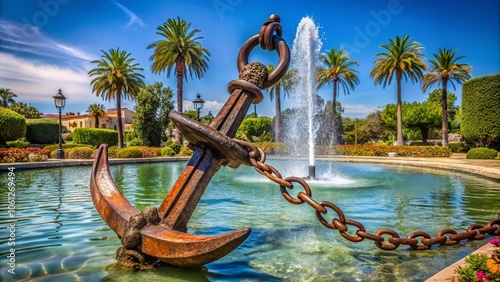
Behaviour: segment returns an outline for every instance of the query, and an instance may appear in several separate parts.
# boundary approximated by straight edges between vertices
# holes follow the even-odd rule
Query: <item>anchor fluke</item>
[[[149,225],[140,230],[141,242],[138,247],[143,253],[156,258],[171,265],[186,267],[197,267],[216,260],[226,255],[236,248],[249,236],[251,229],[245,228],[222,234],[209,236],[189,234],[168,229],[160,225]],[[110,174],[107,153],[107,144],[102,144],[97,151],[91,175],[90,189],[92,198],[96,209],[104,220],[120,237],[124,236],[127,225],[132,215],[136,214],[140,211],[133,207],[120,192]]]

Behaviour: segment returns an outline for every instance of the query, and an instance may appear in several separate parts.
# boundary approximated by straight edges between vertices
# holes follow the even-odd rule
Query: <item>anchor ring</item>
[[[272,36],[273,43],[279,56],[278,62],[276,68],[270,72],[264,82],[262,90],[268,88],[278,82],[285,74],[289,66],[290,62],[290,53],[288,45],[282,37],[277,35]],[[237,60],[238,71],[241,72],[246,65],[248,65],[248,58],[250,53],[259,43],[259,34],[256,34],[248,39],[243,45],[238,55]]]

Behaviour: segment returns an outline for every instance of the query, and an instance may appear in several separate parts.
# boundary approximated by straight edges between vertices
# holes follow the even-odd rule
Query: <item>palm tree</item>
[[[383,84],[383,87],[391,83],[393,77],[395,76],[397,83],[397,145],[403,145],[402,119],[401,98],[401,81],[404,76],[406,82],[409,78],[411,82],[417,82],[423,78],[423,72],[427,67],[421,58],[426,56],[420,52],[424,49],[422,45],[406,35],[401,38],[397,35],[395,40],[389,39],[389,45],[385,44],[379,46],[386,51],[376,54],[377,57],[372,68],[370,75],[374,80],[374,84]]]
[[[89,106],[87,110],[91,116],[93,116],[95,120],[95,128],[99,128],[99,118],[104,117],[105,115],[105,109],[104,105],[95,103],[90,105]]]
[[[429,60],[432,66],[424,76],[422,88],[424,92],[431,86],[436,84],[442,87],[441,97],[442,113],[442,146],[448,146],[448,115],[447,92],[447,85],[449,81],[456,90],[454,82],[460,84],[471,78],[470,73],[472,69],[470,65],[456,63],[465,56],[455,57],[458,50],[444,49],[439,49],[438,53],[433,54],[435,59],[436,60]]]
[[[269,94],[271,101],[276,97],[275,106],[276,115],[275,120],[275,133],[274,142],[280,142],[281,130],[280,132],[281,124],[281,91],[283,91],[284,97],[289,95],[289,93],[293,85],[294,81],[294,77],[297,73],[297,69],[291,69],[286,72],[284,76],[277,82],[267,90]],[[274,70],[274,66],[271,63],[268,67],[268,71],[271,72]]]
[[[89,71],[89,76],[94,77],[91,82],[92,88],[92,92],[108,101],[116,98],[116,103],[118,123],[118,144],[119,148],[123,148],[123,128],[121,110],[121,101],[122,97],[126,99],[133,98],[137,95],[144,84],[142,80],[144,76],[136,71],[142,71],[143,69],[138,67],[139,63],[132,63],[135,59],[130,57],[131,54],[119,49],[110,49],[109,52],[102,51],[101,59],[92,61],[93,64],[97,64],[97,67]]]
[[[210,52],[201,46],[198,40],[204,37],[195,37],[200,30],[196,29],[189,31],[191,24],[177,17],[177,19],[170,18],[162,25],[157,27],[157,34],[165,39],[158,40],[150,44],[147,48],[149,49],[154,48],[154,53],[149,57],[153,62],[151,68],[152,72],[159,74],[167,71],[167,77],[170,77],[171,70],[174,68],[174,72],[177,78],[177,111],[182,113],[183,90],[183,79],[187,81],[187,77],[186,70],[188,70],[191,77],[195,75],[198,79],[201,78],[208,67],[208,59]],[[180,131],[176,130],[176,141],[181,142],[182,138]]]
[[[5,108],[7,108],[9,104],[15,104],[16,102],[13,98],[18,96],[12,92],[11,91],[10,89],[2,88],[0,88],[0,96],[2,100],[1,102],[1,106]]]
[[[337,51],[333,48],[326,54],[320,55],[320,60],[325,67],[320,67],[317,72],[317,77],[316,79],[318,83],[317,88],[318,89],[327,84],[333,83],[332,116],[332,124],[334,124],[337,116],[337,104],[336,100],[338,95],[339,86],[342,86],[344,94],[350,94],[350,89],[354,90],[355,86],[359,84],[359,80],[356,74],[358,71],[353,69],[353,65],[359,66],[358,62],[354,60],[350,60],[350,56],[342,47]],[[335,136],[335,140],[337,140],[339,136]]]

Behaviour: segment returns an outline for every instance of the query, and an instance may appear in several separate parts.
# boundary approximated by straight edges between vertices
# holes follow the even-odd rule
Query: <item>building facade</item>
[[[60,116],[62,125],[66,132],[71,132],[77,128],[95,128],[95,118],[87,113],[81,115],[80,113],[75,114],[71,113]],[[118,117],[116,107],[105,111],[105,115],[99,119],[99,128],[103,128],[117,130],[118,126]],[[133,118],[132,117],[133,111],[129,110],[126,108],[122,108],[121,113],[123,128],[125,130],[131,130],[131,126],[133,122]],[[60,115],[56,114],[48,114],[41,117],[44,118],[53,118],[58,119]]]

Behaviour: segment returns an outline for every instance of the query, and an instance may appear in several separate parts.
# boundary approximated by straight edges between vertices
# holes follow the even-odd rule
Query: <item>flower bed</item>
[[[0,148],[0,163],[28,162],[47,161],[50,151],[45,149],[41,149],[37,147],[29,147],[24,149],[20,148]]]
[[[468,282],[484,281],[493,282],[500,282],[500,238],[493,238],[488,242],[496,247],[495,248],[490,256],[483,254],[472,254],[468,256],[465,260],[466,264],[464,267],[456,267],[455,272],[459,275],[458,278],[459,281]]]

